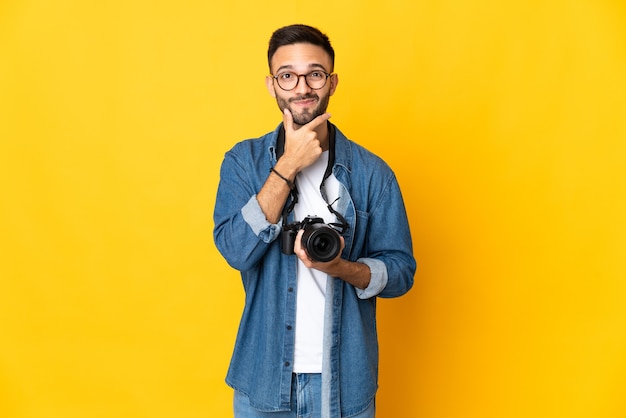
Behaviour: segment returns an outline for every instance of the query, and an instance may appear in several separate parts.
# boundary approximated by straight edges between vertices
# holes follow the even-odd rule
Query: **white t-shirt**
[[[294,373],[322,373],[322,356],[324,321],[325,295],[328,276],[320,271],[306,268],[302,262],[298,259],[297,278],[297,295],[294,366]],[[325,223],[336,222],[336,217],[327,209],[328,204],[321,195],[320,186],[328,164],[329,152],[325,151],[315,163],[301,171],[296,178],[296,182],[298,190],[298,202],[294,208],[295,221],[301,221],[308,216],[313,216],[323,218]],[[325,182],[325,187],[329,203],[333,201],[338,197],[339,183],[332,173]]]

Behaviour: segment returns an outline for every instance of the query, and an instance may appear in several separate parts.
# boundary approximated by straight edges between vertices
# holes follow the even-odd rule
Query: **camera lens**
[[[302,238],[302,246],[306,251],[309,257],[313,260],[321,262],[326,262],[335,258],[339,253],[341,246],[340,236],[337,231],[324,224],[319,223],[315,223],[306,226]]]

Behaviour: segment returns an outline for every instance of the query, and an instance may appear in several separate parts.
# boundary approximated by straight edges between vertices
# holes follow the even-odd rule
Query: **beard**
[[[305,125],[310,122],[318,116],[323,114],[326,112],[329,102],[330,95],[325,95],[321,97],[314,93],[311,93],[287,99],[277,96],[276,101],[282,113],[286,107],[292,115],[294,124],[301,126]],[[317,100],[317,106],[311,109],[304,109],[299,113],[293,110],[289,103],[300,100],[306,100],[308,99],[313,99]]]

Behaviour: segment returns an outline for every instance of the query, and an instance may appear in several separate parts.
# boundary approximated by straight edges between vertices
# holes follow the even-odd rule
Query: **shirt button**
[[[289,287],[288,290],[288,292],[293,292],[293,287]]]
[[[292,330],[292,326],[291,325],[287,325],[286,328],[288,330]]]
[[[285,362],[284,365],[285,367],[289,367],[290,366],[290,362]]]

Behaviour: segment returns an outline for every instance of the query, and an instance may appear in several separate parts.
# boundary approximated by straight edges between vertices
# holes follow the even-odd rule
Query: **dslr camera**
[[[327,262],[334,259],[339,253],[341,249],[341,245],[340,234],[331,226],[325,224],[323,218],[310,216],[306,216],[302,221],[283,226],[281,233],[281,250],[283,254],[290,255],[294,254],[294,244],[299,230],[304,230],[301,241],[301,245],[312,260],[320,262]]]

